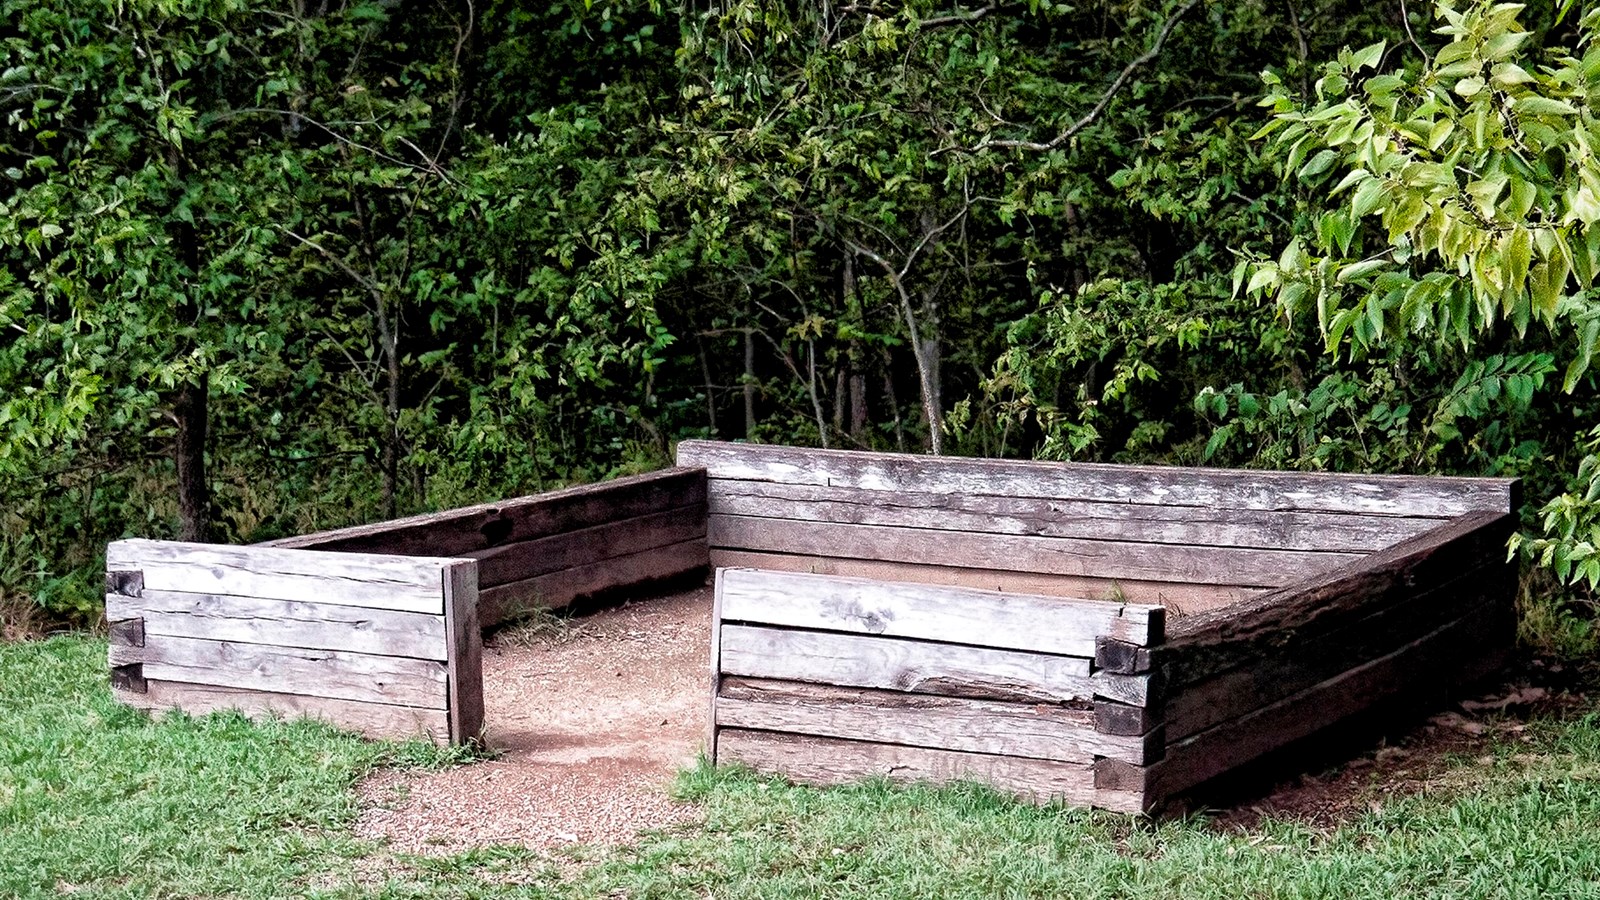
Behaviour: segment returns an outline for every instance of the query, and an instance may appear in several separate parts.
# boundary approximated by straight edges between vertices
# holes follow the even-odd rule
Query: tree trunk
[[[753,328],[744,330],[744,368],[743,391],[745,426],[745,440],[754,440],[757,425],[756,408],[755,342]]]
[[[210,499],[205,457],[207,443],[209,378],[203,373],[198,376],[198,384],[186,382],[181,385],[174,399],[173,413],[178,427],[174,453],[181,527],[179,537],[181,541],[204,542],[209,541],[210,521]]]

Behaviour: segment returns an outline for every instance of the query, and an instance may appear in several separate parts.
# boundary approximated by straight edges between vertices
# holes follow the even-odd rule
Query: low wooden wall
[[[874,774],[915,779],[973,778],[1021,794],[1113,809],[1144,810],[1282,747],[1377,707],[1403,701],[1439,702],[1447,691],[1497,668],[1515,638],[1515,568],[1504,551],[1518,497],[1515,480],[1311,474],[974,460],[685,442],[677,461],[708,469],[709,550],[716,566],[751,566],[719,572],[714,655],[712,756],[809,781],[837,782]]]
[[[705,472],[697,470],[671,469],[644,475],[402,519],[287,538],[257,546],[406,555],[419,553],[476,559],[479,564],[479,624],[488,628],[536,609],[561,608],[582,597],[678,577],[707,569]]]
[[[251,714],[317,718],[379,738],[425,737],[454,744],[476,739],[482,731],[481,640],[477,617],[477,563],[471,560],[221,546],[127,539],[108,546],[106,614],[110,627],[109,662],[114,693],[124,703],[147,709],[177,708],[193,713],[234,708]]]
[[[1223,607],[1343,565],[1478,508],[1505,509],[1509,481],[1395,476],[1337,476],[1280,472],[1052,463],[816,450],[686,440],[678,447],[677,464],[708,470],[710,552],[712,564],[976,587],[1018,592],[1162,604],[1180,614]]]
[[[1161,755],[1157,736],[1108,732],[1103,723],[1124,721],[1145,702],[1150,674],[1116,675],[1092,670],[1097,641],[1108,638],[1143,648],[1161,643],[1164,608],[776,571],[722,569],[717,576],[712,669],[715,674],[710,745],[718,763],[738,762],[812,783],[839,783],[877,774],[907,780],[979,779],[1026,797],[1123,810],[1144,809],[1139,792],[1096,787],[1095,763],[1103,758],[1143,767]]]

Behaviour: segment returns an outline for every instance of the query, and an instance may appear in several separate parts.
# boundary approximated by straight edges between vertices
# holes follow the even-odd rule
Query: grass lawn
[[[1155,823],[1118,816],[1014,804],[978,788],[896,789],[877,784],[830,791],[803,789],[745,775],[698,770],[683,775],[679,791],[706,809],[705,826],[649,837],[633,850],[584,851],[554,862],[517,849],[496,848],[447,858],[406,858],[352,836],[353,784],[376,765],[442,766],[461,762],[428,746],[370,744],[311,723],[254,725],[234,715],[152,720],[114,704],[104,686],[104,643],[88,637],[0,646],[0,897],[244,897],[899,898],[1245,898],[1600,897],[1600,713],[1532,719],[1519,739],[1496,742],[1489,757],[1451,760],[1423,794],[1388,802],[1329,831],[1270,818],[1246,831],[1221,829],[1203,816]]]

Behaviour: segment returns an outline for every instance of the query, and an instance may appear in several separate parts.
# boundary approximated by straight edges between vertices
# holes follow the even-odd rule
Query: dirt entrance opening
[[[712,589],[698,588],[641,596],[587,615],[506,628],[486,637],[483,658],[485,720],[489,745],[498,753],[495,759],[439,772],[380,771],[361,787],[365,809],[357,828],[364,837],[387,839],[394,850],[412,853],[449,853],[494,843],[547,849],[573,843],[612,845],[631,842],[642,832],[696,821],[698,808],[673,801],[667,794],[677,771],[692,764],[703,748],[706,726]]]

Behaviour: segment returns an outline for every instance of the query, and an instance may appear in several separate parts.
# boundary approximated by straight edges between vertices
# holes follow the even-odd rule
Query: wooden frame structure
[[[716,762],[738,762],[805,781],[833,783],[874,775],[917,780],[977,779],[1026,797],[1140,812],[1288,744],[1389,702],[1431,700],[1498,667],[1515,639],[1515,567],[1505,559],[1517,489],[1515,480],[1335,475],[938,458],[685,442],[677,462],[708,470],[710,555],[719,570],[714,626],[711,751]]]
[[[1498,666],[1515,637],[1515,570],[1504,552],[1518,498],[1515,480],[1318,474],[961,459],[688,441],[678,447],[678,468],[610,482],[241,548],[125,540],[108,548],[109,661],[117,697],[136,706],[315,716],[376,736],[471,741],[482,731],[480,628],[587,596],[717,569],[709,746],[713,758],[826,784],[874,775],[931,780],[976,779],[1031,798],[1141,812],[1269,752],[1394,700],[1431,701]]]

